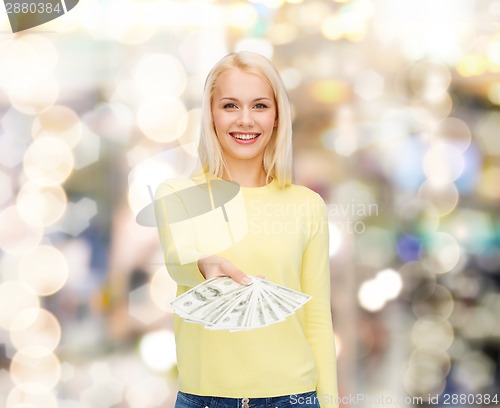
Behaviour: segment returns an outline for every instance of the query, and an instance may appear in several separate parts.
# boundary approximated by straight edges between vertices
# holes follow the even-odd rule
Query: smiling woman
[[[273,92],[268,83],[258,75],[244,72],[237,68],[233,68],[221,74],[217,80],[213,98],[212,113],[216,133],[222,148],[227,167],[226,171],[231,175],[231,167],[236,171],[238,167],[235,161],[244,160],[245,166],[261,166],[265,150],[272,136],[277,123],[275,102]],[[262,169],[260,177],[256,182],[265,184],[264,170]]]
[[[223,203],[221,211],[206,228],[191,229],[186,222],[182,232],[167,211],[157,210],[158,226],[167,269],[178,285],[177,293],[180,297],[200,282],[226,276],[241,284],[248,285],[252,283],[251,277],[264,275],[269,281],[309,295],[310,299],[303,307],[278,323],[244,331],[211,330],[175,315],[175,332],[179,386],[175,408],[213,407],[267,408],[271,407],[320,408],[337,406],[336,356],[330,308],[330,284],[328,230],[325,203],[317,193],[292,183],[291,142],[291,115],[285,88],[277,71],[267,59],[255,53],[241,52],[226,56],[210,72],[206,82],[202,108],[202,124],[199,150],[205,177],[202,186],[209,186],[211,206],[217,201],[215,184],[225,183],[237,188],[242,205],[230,208],[229,203]],[[156,196],[172,201],[194,225],[199,217],[200,200],[172,189],[177,181],[167,180],[157,189]],[[224,241],[219,231],[236,231],[243,230],[241,236]],[[264,299],[259,304],[253,303],[251,308],[263,312],[273,303]],[[216,310],[223,309],[225,317],[237,309],[223,305],[219,296]],[[207,232],[213,252],[200,245],[207,237]],[[196,255],[182,262],[182,253]]]

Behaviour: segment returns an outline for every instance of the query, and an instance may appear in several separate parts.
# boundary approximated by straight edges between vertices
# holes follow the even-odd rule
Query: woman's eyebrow
[[[266,101],[271,101],[271,99],[266,97],[260,97],[255,99],[251,102]],[[233,101],[240,101],[236,98],[232,97],[224,97],[220,98],[220,101],[226,100]]]

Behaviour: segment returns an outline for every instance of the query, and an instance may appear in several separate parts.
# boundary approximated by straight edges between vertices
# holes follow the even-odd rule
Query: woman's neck
[[[224,178],[232,181],[238,184],[243,187],[259,187],[263,186],[267,184],[267,176],[265,171],[262,166],[245,166],[241,164],[237,166],[229,166],[228,172],[224,172]]]

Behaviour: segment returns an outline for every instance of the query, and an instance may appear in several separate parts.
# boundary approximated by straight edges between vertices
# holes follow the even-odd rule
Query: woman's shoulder
[[[293,183],[288,186],[284,189],[291,194],[299,198],[306,200],[310,200],[314,202],[319,203],[325,204],[323,197],[319,193],[308,187],[303,185]]]

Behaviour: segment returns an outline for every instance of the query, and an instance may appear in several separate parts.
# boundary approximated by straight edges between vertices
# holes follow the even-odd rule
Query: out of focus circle
[[[55,316],[47,310],[37,308],[35,309],[26,309],[17,315],[12,322],[10,333],[10,338],[13,346],[18,350],[24,349],[28,351],[32,350],[36,352],[37,349],[29,346],[40,346],[48,352],[54,351],[58,345],[61,339],[61,328],[59,323]],[[36,358],[36,355],[31,356]]]
[[[33,123],[32,130],[32,134],[34,138],[42,136],[52,136],[64,141],[71,149],[78,143],[82,136],[83,131],[83,127],[78,115],[71,109],[67,107],[59,105],[54,105],[38,114]]]
[[[59,95],[59,85],[57,79],[53,76],[51,76],[43,79],[25,83],[21,86],[9,89],[7,93],[10,99],[12,106],[19,111],[26,114],[33,115],[55,104]]]
[[[15,384],[30,383],[37,383],[50,389],[54,388],[59,381],[61,373],[61,365],[57,357],[51,352],[43,347],[37,346],[30,346],[17,352],[13,357],[11,361],[10,370],[11,377]]]
[[[28,223],[35,226],[44,227],[55,224],[63,215],[67,207],[67,197],[64,189],[59,185],[47,187],[40,186],[33,183],[25,183],[21,188],[18,193],[16,201],[18,211],[21,217]]]
[[[18,314],[26,310],[38,309],[40,305],[39,299],[31,288],[18,281],[7,281],[0,284],[0,325],[3,329],[10,330]],[[29,317],[31,319],[26,323],[31,324],[35,321],[36,316],[32,313]]]
[[[50,389],[43,385],[38,383],[21,383],[11,390],[6,401],[6,408],[41,408],[39,407],[48,408],[58,408],[57,399],[53,392]]]
[[[35,248],[30,252],[23,256],[19,265],[19,279],[34,290],[40,296],[48,296],[54,294],[62,288],[68,279],[68,264],[66,259],[62,253],[57,249],[51,246],[42,245]]]
[[[28,252],[36,246],[41,240],[43,236],[43,230],[41,227],[32,225],[26,222],[19,212],[17,206],[10,206],[1,211],[0,212],[0,249],[9,254],[14,255],[19,255]]]
[[[156,306],[162,310],[169,312],[173,312],[173,309],[170,303],[175,297],[176,293],[176,286],[174,282],[170,277],[165,267],[161,267],[163,268],[159,268],[153,276],[150,286],[150,294],[152,299]]]
[[[420,187],[418,191],[418,198],[431,203],[435,207],[441,217],[442,216],[447,215],[455,209],[459,200],[459,193],[457,188],[453,182],[446,182],[435,184],[430,180],[426,180]]]
[[[174,141],[182,136],[187,129],[188,121],[188,114],[184,105],[178,98],[165,98],[149,98],[140,104],[137,114],[137,122],[140,129],[146,137],[156,142],[165,143]]]
[[[72,172],[74,165],[74,157],[69,147],[62,141],[54,137],[37,138],[28,148],[24,157],[24,170],[29,180],[38,185],[43,186],[54,186],[63,183]]]

